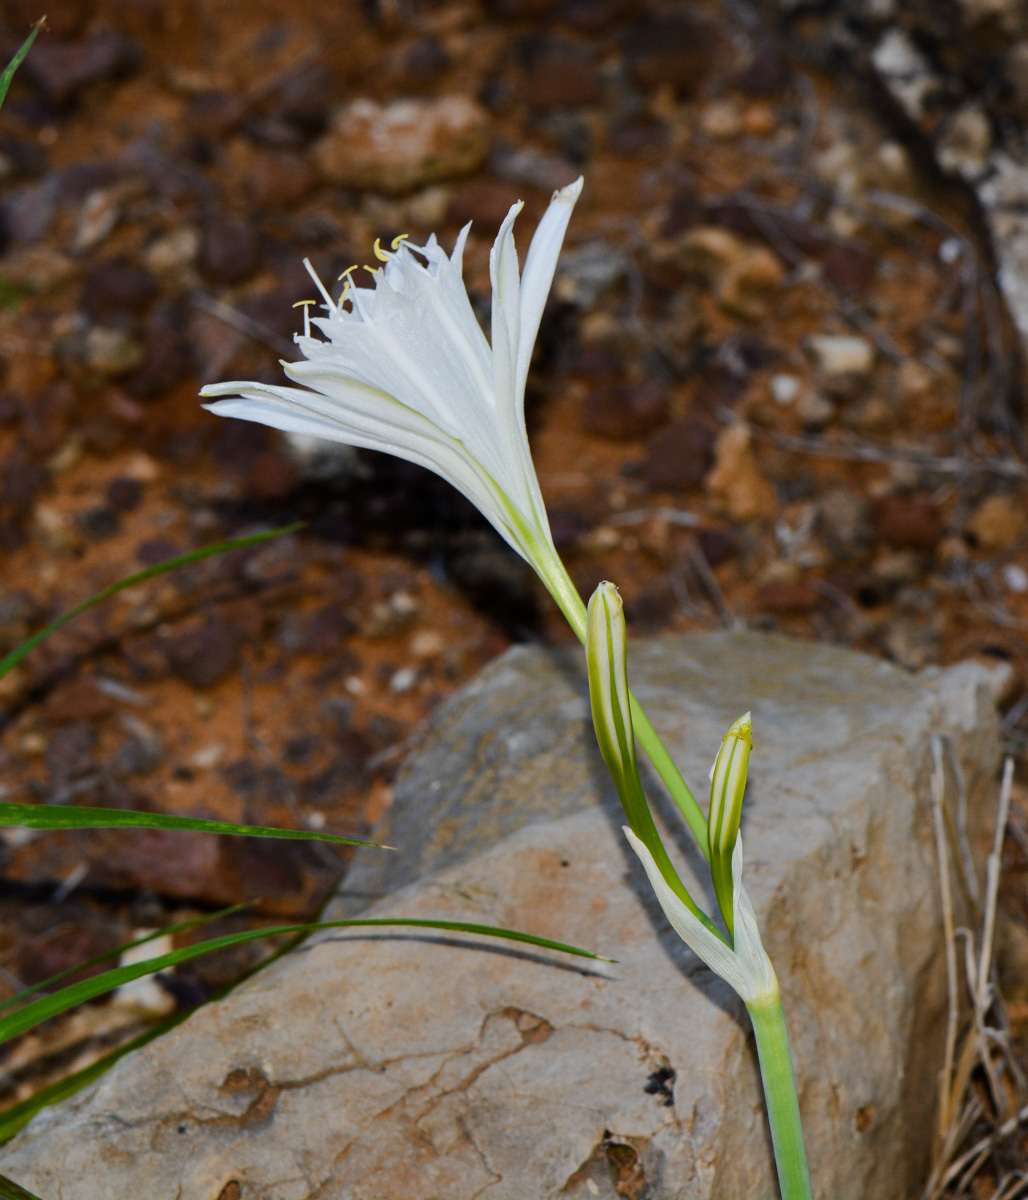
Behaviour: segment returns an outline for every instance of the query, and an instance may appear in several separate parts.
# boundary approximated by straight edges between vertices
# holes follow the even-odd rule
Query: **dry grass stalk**
[[[940,1077],[939,1117],[932,1171],[919,1200],[981,1196],[982,1173],[987,1166],[998,1181],[989,1200],[1009,1200],[1028,1193],[1028,1176],[1023,1171],[1003,1169],[994,1159],[997,1150],[1028,1120],[1024,1078],[1010,1048],[1006,1013],[994,980],[993,955],[1003,845],[1008,820],[1013,776],[1013,759],[1005,759],[992,849],[988,859],[986,883],[978,939],[970,929],[955,926],[951,880],[951,844],[955,844],[955,865],[967,891],[967,880],[959,850],[960,838],[945,803],[945,775],[942,738],[933,739],[932,805],[939,870],[948,995],[948,1008],[943,1067]],[[958,966],[958,940],[963,943],[965,996],[962,1000]],[[969,1138],[984,1127],[985,1132],[968,1146]]]

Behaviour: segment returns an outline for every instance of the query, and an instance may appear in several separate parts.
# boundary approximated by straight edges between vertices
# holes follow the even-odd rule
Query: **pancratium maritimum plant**
[[[379,262],[370,287],[357,286],[348,270],[340,295],[335,299],[306,262],[322,297],[322,315],[312,318],[305,307],[304,333],[295,337],[304,359],[282,366],[297,387],[231,381],[203,388],[211,411],[280,429],[390,453],[431,469],[462,492],[536,571],[583,644],[588,641],[594,724],[629,819],[628,835],[674,928],[707,963],[734,986],[749,1007],[757,1037],[784,1200],[809,1200],[810,1193],[788,1046],[777,983],[741,883],[742,853],[737,833],[746,770],[748,726],[733,726],[712,775],[720,798],[711,808],[712,828],[628,686],[624,662],[624,623],[617,591],[608,584],[589,614],[554,547],[526,433],[524,414],[525,385],[538,329],[571,213],[582,189],[582,179],[556,192],[533,238],[521,273],[512,230],[522,204],[511,207],[489,255],[492,290],[491,342],[480,329],[463,283],[462,258],[470,226],[465,226],[448,256],[433,235],[420,248],[399,237],[388,251],[374,243]],[[635,739],[646,749],[709,863],[729,932],[727,937],[694,902],[675,871],[655,827],[638,774]]]

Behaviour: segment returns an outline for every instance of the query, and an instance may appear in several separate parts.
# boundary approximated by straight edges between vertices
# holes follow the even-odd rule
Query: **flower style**
[[[204,397],[229,397],[205,406],[218,415],[252,420],[276,428],[391,453],[431,469],[459,489],[538,572],[567,612],[569,582],[557,557],[529,448],[524,417],[525,386],[535,340],[569,219],[582,187],[582,179],[556,192],[532,239],[523,272],[520,276],[512,226],[524,203],[512,206],[490,252],[492,299],[491,347],[475,318],[462,277],[462,258],[471,223],[463,228],[449,257],[432,234],[422,248],[398,238],[391,253],[374,246],[383,267],[375,270],[372,287],[358,287],[349,277],[340,299],[334,300],[305,260],[322,296],[325,315],[311,319],[305,308],[305,333],[295,337],[305,361],[283,364],[286,376],[305,387],[276,386],[253,382],[227,382],[204,387]],[[311,336],[312,324],[324,337]]]

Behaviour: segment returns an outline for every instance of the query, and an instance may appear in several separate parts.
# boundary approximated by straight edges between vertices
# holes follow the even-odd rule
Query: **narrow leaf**
[[[143,962],[116,968],[94,977],[70,985],[51,995],[41,997],[0,1019],[0,1043],[16,1037],[41,1023],[75,1006],[141,977],[159,972],[208,953],[267,937],[312,932],[321,929],[379,927],[424,928],[494,937],[595,960],[614,961],[601,955],[563,943],[514,930],[472,923],[427,919],[358,918],[346,920],[268,927],[218,937],[195,946],[185,947]]]
[[[172,935],[207,924],[253,907],[250,903],[243,903],[157,930],[145,936],[123,944],[83,961],[44,980],[21,990],[0,1003],[0,1012],[16,1006],[39,992],[51,990],[54,986],[90,967],[119,956],[123,953],[167,935]]]
[[[0,1175],[0,1200],[40,1200],[40,1198],[14,1182],[5,1176]]]
[[[113,583],[59,617],[18,646],[0,661],[0,677],[6,674],[37,646],[53,633],[78,615],[121,591],[173,570],[210,557],[260,543],[293,532],[302,527],[302,522],[291,525],[210,545],[153,565]]]
[[[34,27],[0,77],[0,105],[2,105],[14,75],[24,59],[43,25],[45,16],[35,23]]]
[[[298,840],[314,840],[349,845],[379,847],[374,843],[308,830],[288,830],[163,814],[100,807],[70,806],[0,802],[0,826],[14,826],[47,830],[97,828],[149,828],[179,831],[188,831]]]

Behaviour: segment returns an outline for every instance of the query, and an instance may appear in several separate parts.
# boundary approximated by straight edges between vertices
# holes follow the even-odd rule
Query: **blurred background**
[[[1028,327],[1027,13],[1001,0],[749,4],[610,0],[57,0],[0,114],[0,651],[102,586],[138,568],[221,538],[303,519],[304,531],[152,581],[79,618],[0,683],[0,791],[6,800],[119,806],[364,835],[390,800],[390,780],[427,713],[513,641],[562,642],[570,637],[531,574],[457,494],[426,472],[382,456],[286,442],[270,430],[207,415],[196,396],[203,383],[231,379],[279,380],[312,285],[300,261],[308,255],[325,281],[370,259],[373,239],[438,234],[445,247],[473,221],[465,274],[476,310],[488,321],[488,248],[511,203],[526,201],[517,229],[521,253],[554,188],[585,175],[529,380],[529,429],[557,543],[585,595],[604,577],[619,583],[634,634],[748,626],[853,646],[915,670],[976,655],[1012,665],[1005,729],[1012,753],[1028,745],[1028,576],[1022,334]],[[246,900],[254,907],[205,932],[315,916],[345,864],[322,846],[147,833],[45,834],[6,830],[0,856],[0,994],[36,982],[147,929]],[[137,1032],[157,1014],[201,1001],[248,970],[269,948],[259,944],[184,967],[144,997],[94,1005],[3,1050],[0,1101],[17,1099]],[[1028,1023],[1027,807],[1015,794],[1000,952],[1015,1030]],[[0,39],[9,58],[42,10],[36,0],[3,0]]]

